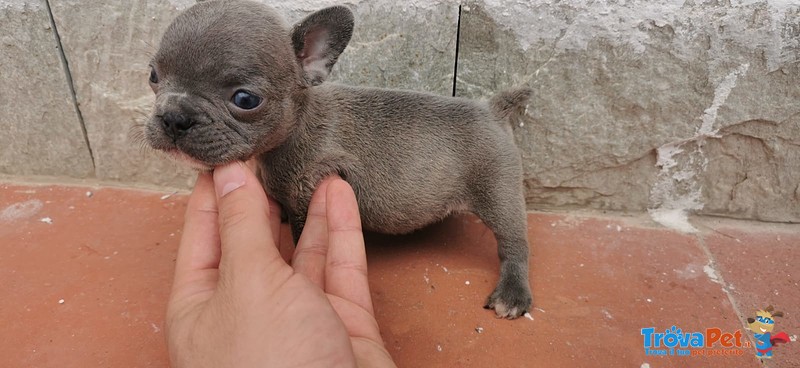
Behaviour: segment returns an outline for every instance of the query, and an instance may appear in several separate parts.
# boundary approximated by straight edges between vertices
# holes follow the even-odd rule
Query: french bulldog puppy
[[[155,108],[144,132],[149,145],[197,168],[207,170],[230,161],[257,158],[260,178],[267,193],[284,207],[296,242],[304,225],[311,195],[322,178],[337,173],[355,189],[364,229],[391,234],[406,234],[442,219],[455,211],[468,210],[480,217],[496,236],[501,267],[499,283],[484,305],[501,317],[513,319],[529,310],[532,300],[528,279],[528,239],[520,157],[511,135],[511,121],[526,104],[531,91],[527,89],[510,90],[496,95],[488,103],[402,90],[355,87],[324,82],[353,33],[353,14],[344,6],[335,6],[313,13],[290,29],[270,7],[256,2],[231,0],[201,2],[186,10],[169,26],[151,63],[150,84],[156,95]]]

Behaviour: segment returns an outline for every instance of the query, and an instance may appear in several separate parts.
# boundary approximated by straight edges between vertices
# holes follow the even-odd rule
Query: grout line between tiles
[[[704,234],[701,233],[694,236],[700,247],[705,254],[709,262],[709,266],[713,268],[717,280],[711,280],[709,281],[719,283],[722,287],[722,291],[727,297],[733,309],[736,316],[743,328],[743,334],[747,336],[751,343],[755,346],[756,342],[749,332],[748,334],[749,329],[747,324],[739,307],[738,302],[733,294],[719,269],[718,269],[716,260],[706,243]]]

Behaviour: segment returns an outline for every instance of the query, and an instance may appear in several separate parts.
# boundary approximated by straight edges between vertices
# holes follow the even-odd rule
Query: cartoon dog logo
[[[783,312],[778,311],[774,311],[774,307],[771,305],[766,308],[756,312],[756,318],[747,318],[748,328],[754,332],[754,336],[756,340],[756,356],[760,358],[770,359],[773,354],[772,350],[775,345],[779,343],[786,343],[790,341],[788,334],[783,332],[772,334],[775,324],[774,317],[783,317]]]

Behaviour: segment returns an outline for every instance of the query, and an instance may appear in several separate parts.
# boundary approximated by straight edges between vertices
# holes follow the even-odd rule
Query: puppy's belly
[[[395,235],[406,234],[422,228],[426,226],[442,220],[453,213],[460,212],[469,211],[470,209],[464,201],[453,201],[432,206],[419,207],[419,203],[409,203],[408,205],[392,206],[369,206],[360,201],[359,205],[361,213],[362,223],[364,229],[375,232]]]

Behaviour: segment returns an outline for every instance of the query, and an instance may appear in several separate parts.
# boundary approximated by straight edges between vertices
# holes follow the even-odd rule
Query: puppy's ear
[[[313,13],[294,26],[292,32],[292,41],[296,57],[303,71],[303,77],[308,84],[313,86],[321,84],[327,77],[336,61],[347,45],[351,37],[354,24],[353,14],[349,9],[343,6],[333,6]]]

